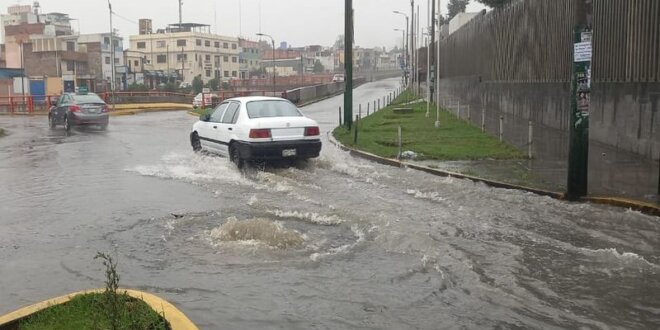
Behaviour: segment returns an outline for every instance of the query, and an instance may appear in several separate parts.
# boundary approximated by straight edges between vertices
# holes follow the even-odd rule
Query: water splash
[[[304,235],[294,230],[286,229],[281,223],[263,219],[251,219],[239,221],[236,217],[230,217],[225,224],[213,229],[207,233],[212,239],[224,242],[246,242],[250,244],[264,244],[270,247],[281,249],[286,249],[292,247],[297,247],[303,244],[305,240]]]

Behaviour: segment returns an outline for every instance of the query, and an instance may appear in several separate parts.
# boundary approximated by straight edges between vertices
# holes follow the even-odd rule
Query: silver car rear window
[[[75,104],[105,104],[105,103],[98,95],[89,93],[91,94],[79,95],[75,95],[73,96]]]
[[[246,106],[249,118],[258,118],[281,117],[301,117],[302,115],[295,105],[287,101],[273,100],[265,100],[261,101],[254,101],[248,102]]]

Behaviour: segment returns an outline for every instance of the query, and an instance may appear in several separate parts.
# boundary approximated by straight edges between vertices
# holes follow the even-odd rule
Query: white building
[[[216,77],[224,81],[239,78],[240,65],[239,60],[240,47],[238,38],[212,34],[208,25],[192,23],[181,24],[173,24],[164,30],[159,30],[155,33],[130,36],[130,50],[144,53],[147,62],[152,65],[153,69],[177,80],[191,83],[194,77],[199,76],[206,82]]]

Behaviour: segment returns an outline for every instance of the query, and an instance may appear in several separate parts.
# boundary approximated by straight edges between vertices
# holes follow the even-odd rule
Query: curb
[[[165,300],[155,295],[141,291],[125,289],[119,289],[120,292],[126,292],[130,297],[144,301],[148,305],[155,311],[163,316],[167,320],[170,325],[172,330],[198,330],[198,327],[186,316],[172,304]],[[101,293],[105,291],[104,289],[97,289],[77,292],[51,299],[28,306],[0,317],[0,329],[13,329],[19,321],[52,306],[63,304],[69,301],[74,297],[78,295],[92,293]]]
[[[433,175],[445,177],[453,177],[483,183],[489,186],[497,188],[519,190],[553,198],[559,200],[566,200],[564,193],[550,191],[496,181],[452,172],[427,167],[387,158],[359,150],[350,148],[345,146],[335,139],[330,131],[327,134],[330,142],[344,151],[348,151],[350,155],[355,156],[382,164],[397,167],[410,168],[428,173]],[[585,197],[580,200],[583,202],[628,208],[649,215],[656,216],[660,216],[660,206],[650,203],[629,199],[616,197],[595,196],[591,197]]]

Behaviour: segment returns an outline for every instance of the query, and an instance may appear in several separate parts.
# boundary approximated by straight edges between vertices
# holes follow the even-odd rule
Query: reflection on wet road
[[[0,140],[0,314],[41,299],[102,285],[103,272],[92,258],[98,250],[117,254],[123,285],[153,292],[175,303],[204,329],[442,329],[447,328],[490,329],[614,328],[641,329],[657,328],[660,322],[660,223],[657,219],[622,209],[566,203],[522,192],[490,188],[480,184],[379,165],[353,158],[326,143],[321,157],[295,168],[269,168],[241,173],[225,158],[193,154],[186,137],[195,118],[181,112],[113,118],[109,132],[78,131],[68,137],[61,130],[49,131],[44,118],[0,118],[0,124],[12,134]],[[335,125],[341,96],[306,107],[304,112],[320,122],[325,133]],[[396,79],[364,85],[355,91],[357,101],[374,101],[398,85]]]

